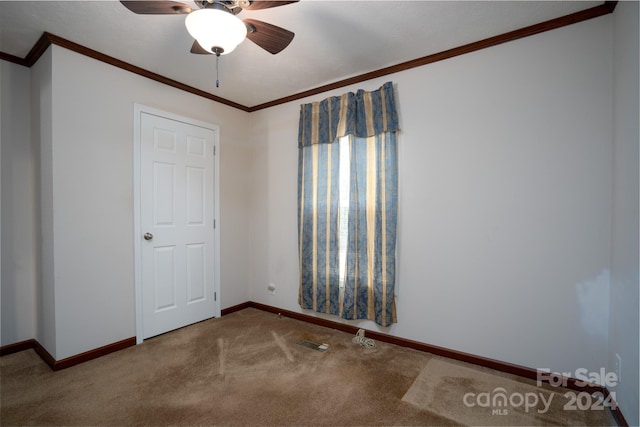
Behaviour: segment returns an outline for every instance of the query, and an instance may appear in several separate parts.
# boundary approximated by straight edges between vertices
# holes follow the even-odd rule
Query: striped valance
[[[368,92],[360,89],[357,93],[350,92],[339,96],[328,98],[322,101],[301,105],[299,133],[299,147],[317,144],[325,144],[334,142],[337,138],[348,135],[352,135],[356,137],[370,137],[385,132],[398,132],[398,120],[392,83],[387,81],[379,90]]]

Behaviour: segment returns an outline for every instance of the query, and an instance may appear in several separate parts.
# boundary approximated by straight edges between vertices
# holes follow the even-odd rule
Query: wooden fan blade
[[[277,54],[289,45],[295,35],[294,33],[280,27],[257,20],[251,19],[246,19],[242,21],[248,26],[247,38],[262,48],[273,54]]]
[[[187,14],[192,11],[191,7],[183,3],[173,1],[159,0],[119,0],[123,5],[136,14]]]
[[[197,40],[194,40],[194,42],[191,48],[190,52],[194,54],[200,54],[211,55],[212,53],[206,50],[199,44]]]
[[[298,2],[299,0],[280,1],[266,0],[252,0],[250,5],[246,7],[243,7],[243,9],[250,10],[256,10],[269,8],[281,6],[289,4]]]

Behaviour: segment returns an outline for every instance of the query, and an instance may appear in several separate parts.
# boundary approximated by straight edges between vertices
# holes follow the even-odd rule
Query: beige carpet
[[[462,417],[458,415],[466,410],[460,396],[466,392],[486,385],[472,385],[479,377],[462,368],[456,375],[451,366],[441,364],[441,359],[429,354],[380,342],[372,350],[353,344],[352,335],[253,309],[246,309],[227,316],[199,323],[146,341],[142,344],[57,372],[51,371],[32,350],[0,357],[0,424],[4,426],[19,425],[66,426],[125,426],[134,425],[157,426],[235,425],[256,426],[430,425],[483,424],[486,418]],[[430,393],[434,400],[441,399],[439,404],[426,407],[420,398],[411,403],[403,399],[407,391],[431,379],[436,382],[427,389],[441,389],[442,393]],[[556,425],[601,425],[605,423],[598,413],[586,412],[580,419],[561,412],[549,419]],[[319,352],[299,344],[302,340],[329,344],[327,351]],[[458,377],[458,386],[444,387],[448,377]],[[509,384],[501,374],[497,374],[492,384]],[[499,417],[489,419],[493,425]]]
[[[602,410],[577,411],[571,409],[571,395],[579,392],[547,386],[543,388],[535,386],[535,382],[520,378],[517,380],[497,375],[487,370],[439,359],[433,359],[428,362],[402,400],[426,411],[437,413],[462,425],[505,426],[569,425],[605,425],[611,422],[602,405]],[[591,395],[583,398],[591,400]]]

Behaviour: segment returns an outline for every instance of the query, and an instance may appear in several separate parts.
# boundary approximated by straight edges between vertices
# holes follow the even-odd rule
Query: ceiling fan
[[[253,19],[241,20],[235,16],[245,9],[251,11],[275,7],[297,2],[300,0],[194,0],[195,5],[200,8],[195,10],[188,4],[175,1],[163,0],[120,0],[123,5],[136,14],[187,14],[185,24],[189,32],[195,39],[191,49],[191,53],[198,54],[214,54],[218,56],[230,53],[241,42],[246,38],[272,54],[277,54],[289,45],[295,34],[283,28],[261,21]]]

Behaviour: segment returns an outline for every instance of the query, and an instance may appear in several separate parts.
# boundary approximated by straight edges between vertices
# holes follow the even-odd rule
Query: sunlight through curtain
[[[302,308],[338,315],[348,319],[370,319],[383,326],[396,322],[394,293],[395,279],[395,254],[397,203],[397,178],[396,133],[399,128],[392,83],[388,82],[374,92],[359,91],[301,106],[299,133],[298,212],[300,284],[299,289],[299,302]],[[340,151],[338,139],[349,135],[349,186],[342,191],[349,191],[348,226],[344,288],[340,289],[339,244]]]

